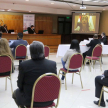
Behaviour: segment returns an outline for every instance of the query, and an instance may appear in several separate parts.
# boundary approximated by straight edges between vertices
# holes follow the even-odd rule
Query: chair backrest
[[[102,53],[102,45],[99,44],[95,46],[92,52],[92,56],[96,57],[100,57]]]
[[[15,58],[26,58],[27,49],[25,45],[21,44],[17,46],[15,50]]]
[[[45,45],[44,47],[44,51],[45,57],[49,57],[50,49],[49,47]]]
[[[44,102],[51,101],[55,99],[58,99],[60,94],[61,86],[61,82],[57,75],[52,73],[46,73],[48,74],[41,75],[35,82],[33,87],[32,96],[32,103],[30,104],[33,104],[33,102]]]
[[[9,71],[11,72],[11,67],[12,69],[11,65],[12,67],[12,61],[10,57],[6,55],[0,55],[0,73],[10,72]]]
[[[68,71],[70,69],[74,69],[82,67],[83,60],[83,56],[79,53],[75,53],[77,54],[72,55],[70,59]]]

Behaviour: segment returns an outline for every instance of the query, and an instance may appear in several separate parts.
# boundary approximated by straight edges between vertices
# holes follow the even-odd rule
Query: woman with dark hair
[[[67,70],[70,58],[70,57],[76,53],[80,53],[80,48],[78,40],[74,39],[71,41],[70,49],[69,49],[61,60],[62,64],[64,69]],[[63,85],[64,82],[64,78],[65,78],[62,74],[62,76],[61,81]],[[77,71],[77,69],[75,70],[70,70],[73,71]],[[64,72],[63,73],[64,75]]]
[[[40,76],[43,74],[52,72],[53,73],[57,74],[56,67],[56,62],[45,59],[44,52],[44,47],[43,43],[36,41],[35,41],[30,45],[30,49],[31,59],[26,61],[22,62],[21,63],[19,66],[19,72],[17,84],[18,85],[18,89],[15,90],[13,94],[13,98],[18,106],[21,106],[21,108],[25,108],[22,106],[26,105],[24,106],[30,106],[31,102],[32,92],[33,85],[36,80]],[[34,105],[36,107],[43,107],[51,105],[53,103],[53,99],[52,101],[46,102],[42,103],[44,102],[35,102]]]

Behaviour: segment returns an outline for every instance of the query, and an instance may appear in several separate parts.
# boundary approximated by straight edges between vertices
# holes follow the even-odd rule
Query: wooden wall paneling
[[[52,25],[53,27],[52,22],[52,17],[42,16],[37,16],[35,22],[35,29],[37,34],[38,32],[38,30],[44,30],[44,34],[51,34],[52,32]]]
[[[8,29],[9,31],[9,29],[13,29],[15,32],[17,29],[17,32],[23,32],[23,16],[21,15],[12,15],[0,14],[0,19],[3,20],[4,24],[6,24]]]
[[[8,30],[12,29],[16,32],[17,29],[17,32],[23,32],[23,15],[14,15],[4,14],[0,14],[0,19],[3,20],[4,24],[6,24],[8,29]],[[53,24],[53,20],[52,16],[36,16],[35,21],[35,29],[37,34],[38,32],[38,30],[44,30],[44,34],[52,34]],[[1,24],[1,20],[0,22]]]

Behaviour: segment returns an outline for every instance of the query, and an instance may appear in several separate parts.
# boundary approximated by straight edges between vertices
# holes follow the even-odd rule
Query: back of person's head
[[[71,41],[70,49],[75,49],[79,54],[80,52],[80,48],[78,40],[74,39]]]
[[[6,24],[2,25],[5,27],[6,27]]]
[[[107,36],[106,35],[103,31],[102,34],[103,36]]]
[[[30,44],[30,50],[31,58],[35,60],[40,60],[45,58],[44,53],[44,47],[43,43],[42,43],[38,41],[34,41],[32,42],[34,43]]]
[[[94,34],[93,38],[96,39],[98,39],[98,34]]]
[[[31,28],[35,26],[33,25],[31,25]]]
[[[7,40],[8,39],[2,38],[0,40],[0,55],[9,55],[13,60],[13,57]]]
[[[18,36],[21,40],[23,37],[23,33],[18,33]]]
[[[2,33],[0,31],[0,38],[2,38]]]

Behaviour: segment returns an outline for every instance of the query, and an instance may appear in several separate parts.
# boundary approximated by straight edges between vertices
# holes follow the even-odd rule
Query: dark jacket
[[[93,49],[97,44],[101,44],[100,40],[96,39],[92,39],[94,40],[91,40],[89,44],[86,44],[87,47],[91,47],[90,48],[87,52],[87,56],[91,56],[92,54]]]
[[[108,84],[108,70],[105,70],[104,73],[105,79],[104,77],[103,81]]]
[[[1,27],[1,31],[4,33],[8,33],[8,31],[6,27],[2,26]]]
[[[29,26],[28,28],[28,34],[34,34],[35,32],[34,28],[33,31]]]
[[[107,45],[107,37],[105,35],[101,40],[101,42],[102,42],[105,44],[103,45]]]
[[[22,99],[21,99],[25,104],[29,104],[30,105],[30,102],[31,102],[31,96],[32,96],[32,88],[33,88],[33,85],[35,81],[37,80],[39,76],[41,76],[42,74],[45,74],[45,73],[54,73],[57,74],[57,71],[56,71],[56,62],[53,61],[50,61],[51,60],[43,59],[43,60],[32,60],[32,59],[22,62],[19,67],[19,75],[18,75],[18,81],[17,81],[17,84],[19,88],[22,93],[21,95],[22,95]],[[24,94],[23,96],[22,94]]]
[[[17,39],[19,40],[15,40],[10,46],[10,48],[13,48],[12,53],[14,57],[15,55],[15,49],[18,45],[22,44],[26,46],[27,46],[28,43],[26,43],[28,42],[22,39]]]

